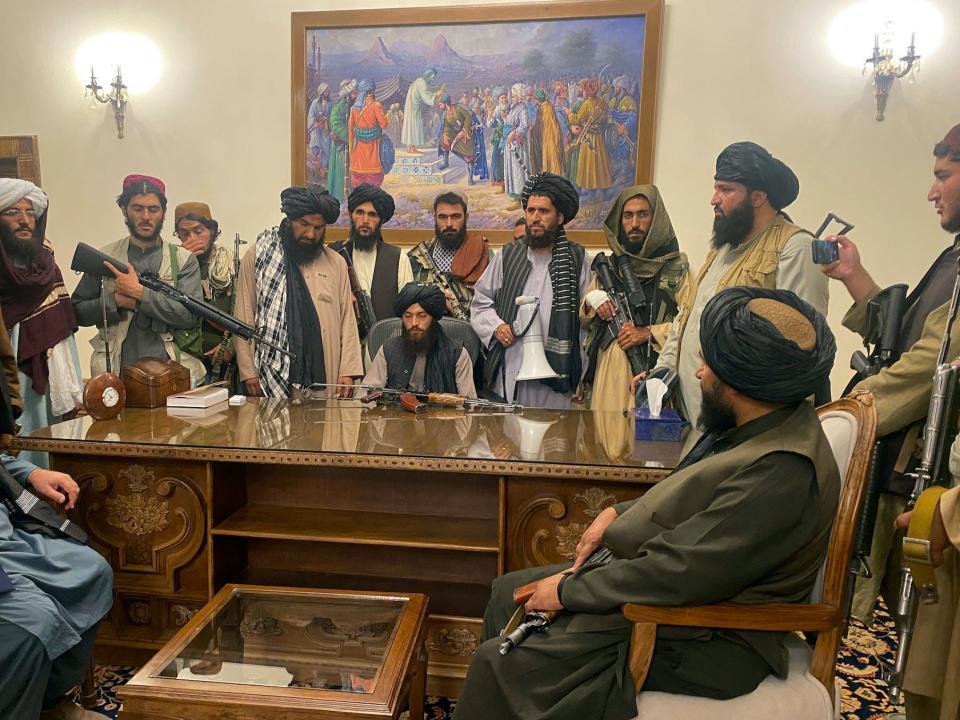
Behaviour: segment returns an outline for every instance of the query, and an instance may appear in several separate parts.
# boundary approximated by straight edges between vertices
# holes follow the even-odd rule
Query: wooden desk
[[[209,417],[171,417],[166,409],[129,409],[110,422],[79,418],[17,438],[19,448],[51,452],[51,467],[70,473],[81,486],[81,498],[73,515],[114,568],[114,607],[97,636],[101,658],[138,663],[157,650],[226,583],[419,593],[429,595],[431,614],[427,624],[430,692],[455,696],[480,635],[480,622],[492,579],[505,571],[571,559],[582,531],[603,508],[637,496],[667,473],[677,458],[657,447],[657,467],[648,467],[631,441],[632,425],[619,413],[525,410],[522,415],[465,413],[461,410],[433,409],[415,416],[396,408],[363,408],[355,401],[293,402],[251,399],[244,405]]]

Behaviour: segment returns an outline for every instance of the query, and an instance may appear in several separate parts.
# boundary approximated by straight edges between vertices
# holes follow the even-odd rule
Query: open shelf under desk
[[[435,582],[404,578],[379,577],[253,567],[247,567],[235,581],[248,584],[378,592],[383,593],[422,593],[429,597],[428,611],[432,615],[452,615],[470,618],[482,618],[489,597],[490,584]]]
[[[497,520],[396,513],[378,513],[255,504],[243,506],[211,530],[214,535],[271,539],[448,550],[485,553],[495,553],[499,551],[497,539]]]

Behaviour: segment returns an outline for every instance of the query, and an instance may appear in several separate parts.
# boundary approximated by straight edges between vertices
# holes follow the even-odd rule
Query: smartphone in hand
[[[814,237],[812,247],[813,263],[823,265],[839,261],[839,247],[837,241],[830,241],[821,239],[825,231],[829,229],[828,235],[847,235],[855,226],[830,211],[821,224]],[[830,226],[834,223],[840,226],[834,229]]]

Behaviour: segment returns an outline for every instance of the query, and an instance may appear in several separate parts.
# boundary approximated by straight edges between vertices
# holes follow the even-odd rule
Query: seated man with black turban
[[[240,378],[249,395],[286,398],[301,388],[318,383],[349,385],[363,374],[360,343],[346,261],[324,244],[326,225],[337,220],[340,202],[319,184],[306,187],[289,187],[281,193],[281,210],[285,216],[278,227],[266,230],[258,236],[253,251],[245,254],[241,262],[236,294],[235,315],[242,321],[263,329],[266,340],[295,354],[294,359],[264,344],[237,339],[236,351]],[[336,395],[349,396],[350,388],[338,388]]]
[[[695,427],[701,411],[701,390],[696,375],[700,362],[699,327],[704,307],[715,294],[727,287],[749,286],[793,291],[822,314],[827,314],[828,285],[812,261],[812,235],[792,222],[783,210],[798,197],[799,181],[790,168],[759,145],[751,142],[737,142],[725,148],[717,158],[713,199],[714,216],[712,246],[701,269],[686,291],[687,300],[675,319],[655,368],[671,368],[679,372],[680,408],[687,420]],[[826,385],[818,390],[818,401],[827,401],[828,393]],[[688,437],[688,448],[700,434],[695,429]]]
[[[348,255],[356,272],[360,285],[370,295],[377,320],[393,316],[393,305],[401,288],[414,280],[410,260],[398,247],[385,242],[382,236],[382,226],[391,219],[395,211],[395,202],[391,195],[374,185],[365,183],[356,187],[348,196],[348,208],[350,215],[349,240],[332,244],[331,249]]]
[[[728,601],[737,603],[806,602],[824,558],[839,497],[840,473],[809,396],[829,376],[836,344],[824,317],[791,292],[731,287],[706,304],[699,330],[705,356],[697,373],[705,397],[701,425],[706,433],[673,473],[636,500],[606,508],[582,534],[573,564],[521,570],[495,579],[484,622],[485,641],[474,655],[453,720],[586,718],[624,720],[636,716],[639,689],[726,699],[752,692],[769,674],[786,677],[785,633],[659,627],[650,670],[642,688],[634,688],[627,665],[631,627],[619,610],[625,602],[664,606],[688,606]],[[514,612],[513,590],[539,580],[525,609],[563,611],[546,633],[536,633],[504,657],[498,653],[498,633]]]
[[[525,234],[522,239],[512,241],[497,252],[475,285],[470,315],[471,323],[487,350],[483,371],[484,389],[493,394],[525,406],[558,409],[568,408],[582,378],[581,345],[583,339],[579,322],[578,307],[590,280],[591,271],[583,247],[567,239],[564,226],[575,218],[579,208],[579,196],[573,184],[565,178],[551,173],[542,172],[528,178],[521,195],[526,218]],[[546,359],[557,376],[540,380],[517,380],[523,361],[523,338],[516,338],[511,327],[519,312],[516,301],[519,296],[540,298],[539,311],[534,321],[541,324]]]
[[[402,289],[394,305],[394,314],[402,320],[402,334],[387,340],[377,353],[363,381],[366,386],[425,392],[454,393],[476,399],[473,377],[473,366],[469,353],[462,344],[449,338],[440,323],[446,304],[445,295],[434,285],[409,283]]]

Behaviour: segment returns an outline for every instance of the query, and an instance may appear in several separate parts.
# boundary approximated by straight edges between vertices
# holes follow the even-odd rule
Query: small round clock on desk
[[[113,419],[123,410],[126,399],[126,390],[123,383],[118,376],[112,373],[101,373],[90,379],[85,385],[83,392],[83,403],[88,414],[96,420],[102,420]]]

